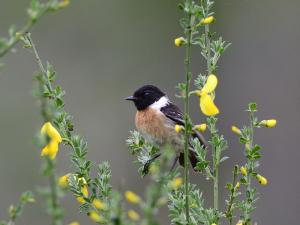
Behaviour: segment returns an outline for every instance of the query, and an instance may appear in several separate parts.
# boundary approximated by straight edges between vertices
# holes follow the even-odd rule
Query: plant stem
[[[50,191],[51,199],[51,204],[52,210],[51,208],[52,224],[55,225],[60,225],[62,224],[61,217],[61,210],[57,193],[57,188],[58,190],[56,179],[55,168],[55,164],[53,160],[48,157],[46,158],[47,164],[48,169],[49,168],[50,172],[48,176],[49,178]],[[52,91],[52,87],[48,77],[47,71],[46,71],[40,58],[30,33],[26,33],[25,36],[29,42],[33,51],[38,64],[42,73],[45,78],[47,87]],[[46,123],[46,121],[51,121],[51,119],[47,112],[47,100],[44,98],[41,99],[42,103],[42,114]]]
[[[51,171],[49,175],[49,180],[51,195],[51,206],[54,211],[52,213],[52,224],[54,225],[58,225],[62,224],[61,220],[59,203],[58,202],[57,189],[57,185],[55,171],[55,165],[53,161],[48,157],[47,156],[47,161],[48,165],[51,169]]]
[[[232,187],[231,191],[228,206],[225,215],[228,220],[229,220],[229,224],[232,225],[233,220],[233,205],[236,197],[236,193],[237,189],[235,186],[236,185],[236,181],[238,170],[238,166],[235,166],[234,169],[233,174]]]
[[[219,206],[219,165],[221,150],[220,150],[215,147],[214,146],[213,155],[214,163],[213,161],[214,169],[214,177],[213,181],[214,183],[213,185],[214,209],[218,210]],[[205,26],[205,33],[206,49],[206,53],[207,69],[208,75],[212,73],[213,72],[211,66],[211,46],[210,33],[209,24],[208,24],[206,25]],[[207,7],[206,14],[208,14],[208,9]]]
[[[246,198],[249,203],[250,201],[252,205],[253,197],[251,191],[252,191],[251,184],[251,173],[253,172],[254,168],[254,164],[252,160],[248,159],[247,162],[247,173],[248,171],[246,178],[247,178],[246,191]],[[245,150],[248,151],[248,149],[247,148],[252,149],[253,145],[254,133],[253,120],[254,122],[254,115],[253,111],[250,111],[250,123],[249,128],[250,126],[249,135],[249,145]],[[250,213],[249,209],[244,212],[244,214],[246,225],[249,225],[251,220]]]
[[[187,223],[188,225],[190,224],[189,207],[189,164],[188,160],[189,156],[189,136],[190,134],[188,128],[190,122],[189,119],[189,94],[191,75],[190,67],[191,57],[191,45],[192,33],[191,22],[192,16],[190,10],[186,15],[189,25],[186,31],[186,41],[187,41],[186,45],[185,60],[184,59],[185,66],[186,86],[185,91],[184,112],[185,126],[184,141],[184,171],[185,193],[185,207],[186,213],[185,211]],[[189,8],[191,4],[191,0],[185,0]]]
[[[43,17],[49,10],[49,6],[45,6],[42,10],[38,15],[35,20],[31,20],[31,18],[27,23],[19,32],[21,36],[26,34],[32,27],[35,23],[39,21],[39,19]],[[7,53],[18,43],[20,39],[16,37],[7,45],[7,46],[0,51],[0,58],[4,56]]]
[[[15,223],[12,219],[8,221],[7,225],[15,225]]]
[[[214,209],[218,209],[218,200],[219,196],[218,195],[219,177],[219,173],[218,166],[216,166],[215,169],[214,185]]]
[[[207,69],[208,75],[212,73],[211,66],[211,48],[209,33],[210,32],[209,29],[209,25],[207,25],[209,24],[205,25],[205,35],[207,50],[206,48],[207,52]]]

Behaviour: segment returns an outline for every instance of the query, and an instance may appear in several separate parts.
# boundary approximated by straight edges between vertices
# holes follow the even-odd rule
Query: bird
[[[125,100],[132,101],[134,104],[137,110],[135,117],[135,125],[137,130],[147,142],[151,143],[157,146],[162,147],[167,145],[172,147],[176,151],[176,155],[172,169],[178,160],[180,165],[184,167],[184,141],[183,134],[175,131],[175,125],[185,126],[184,115],[178,106],[171,102],[167,95],[157,87],[153,85],[143,85],[134,91],[133,95],[125,98]],[[198,160],[195,152],[190,143],[189,144],[189,159],[193,169],[196,171],[196,168]],[[194,132],[192,136],[198,138],[202,146],[206,147],[206,142],[203,136],[198,132]]]

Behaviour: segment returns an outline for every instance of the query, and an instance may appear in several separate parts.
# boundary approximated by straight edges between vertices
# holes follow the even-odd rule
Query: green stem
[[[43,17],[49,10],[49,6],[45,6],[42,10],[38,15],[35,20],[29,20],[27,23],[19,32],[21,36],[25,35],[32,27],[37,21],[38,23],[39,19]],[[6,54],[18,43],[20,39],[16,37],[7,45],[7,46],[0,51],[0,58],[4,56]]]
[[[215,170],[214,185],[214,209],[218,209],[219,195],[218,191],[219,181],[219,171],[218,166],[219,165],[215,166]]]
[[[189,207],[189,160],[188,162],[189,154],[189,136],[190,134],[188,128],[189,122],[190,124],[189,117],[189,94],[191,75],[190,67],[191,57],[191,45],[192,35],[191,22],[192,16],[190,10],[187,14],[187,19],[189,22],[189,26],[187,31],[186,32],[186,41],[187,41],[186,45],[185,60],[184,59],[185,66],[186,86],[185,91],[184,112],[185,125],[184,140],[184,172],[185,194],[185,211],[187,223],[188,225],[190,224]],[[189,7],[191,4],[191,0],[186,0],[186,1]]]
[[[209,25],[205,25],[205,35],[207,50],[206,48],[207,54],[207,70],[208,74],[211,74],[212,73],[211,66],[211,49],[210,45],[211,46],[209,34],[210,30],[209,32],[210,28],[209,30]]]
[[[252,203],[253,199],[252,194],[247,194],[248,193],[250,193],[252,188],[251,187],[251,173],[253,172],[254,168],[254,163],[252,160],[248,159],[247,162],[247,172],[248,172],[246,177],[247,179],[246,191],[246,197],[247,201]],[[249,149],[252,149],[253,145],[254,133],[253,120],[254,122],[254,114],[251,110],[250,113],[250,122],[249,145]],[[246,225],[250,224],[251,218],[250,211],[248,210],[247,209],[245,213]],[[246,150],[247,152],[247,147]]]
[[[213,185],[214,209],[218,210],[219,206],[219,164],[221,151],[215,148],[214,147],[213,155],[214,163],[213,161],[214,169],[214,177],[213,181],[214,183]],[[209,24],[205,25],[205,31],[206,49],[206,53],[207,69],[208,75],[212,73],[211,62],[211,46],[210,33]],[[206,11],[207,15],[208,13],[208,8]]]
[[[231,191],[228,206],[225,215],[228,220],[230,225],[232,225],[233,219],[233,212],[234,208],[233,205],[236,197],[236,193],[238,189],[237,189],[235,185],[236,185],[236,180],[238,171],[238,167],[237,164],[234,168],[233,174],[232,187]]]
[[[62,224],[61,215],[61,210],[57,193],[57,188],[58,190],[56,179],[55,168],[55,164],[53,160],[48,157],[47,158],[47,165],[49,169],[50,167],[49,179],[51,200],[51,204],[52,210],[51,208],[52,224],[55,225],[60,225]],[[40,58],[30,33],[27,33],[25,36],[29,42],[33,51],[38,64],[42,73],[45,78],[47,87],[52,91],[52,87],[48,77],[47,71],[46,71]],[[42,113],[45,121],[51,121],[51,119],[47,112],[47,102],[45,98],[42,98]]]
[[[15,223],[12,219],[8,221],[7,225],[15,225]]]
[[[61,217],[60,208],[58,200],[57,189],[57,185],[55,171],[55,166],[54,161],[47,157],[47,161],[48,165],[51,169],[51,171],[49,175],[49,180],[51,195],[51,206],[53,211],[52,214],[52,224],[55,225],[60,225],[62,224]]]

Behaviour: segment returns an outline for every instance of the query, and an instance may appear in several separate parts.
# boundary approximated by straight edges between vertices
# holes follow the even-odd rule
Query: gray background
[[[48,15],[31,31],[42,58],[54,64],[59,76],[58,81],[67,92],[66,101],[66,108],[74,117],[77,132],[86,138],[89,144],[88,158],[98,162],[108,159],[112,168],[112,182],[115,187],[122,186],[142,194],[147,181],[140,178],[125,145],[125,141],[129,130],[134,128],[133,119],[135,110],[133,106],[123,101],[123,97],[130,95],[135,88],[146,83],[152,83],[158,85],[169,94],[172,99],[182,107],[182,102],[174,98],[175,91],[174,86],[183,79],[183,49],[174,48],[173,38],[182,34],[178,22],[181,15],[176,7],[177,1],[167,0],[109,0],[72,1],[71,7],[54,14]],[[258,115],[261,119],[274,117],[279,121],[276,129],[261,129],[256,132],[255,141],[263,146],[263,155],[260,170],[269,180],[269,186],[258,188],[262,198],[258,201],[254,220],[266,225],[299,224],[298,214],[300,213],[299,172],[298,162],[300,154],[298,146],[299,134],[299,51],[300,31],[299,27],[300,3],[296,0],[228,0],[216,2],[217,22],[213,28],[233,44],[220,61],[218,74],[220,82],[217,91],[216,103],[221,110],[220,119],[220,129],[228,140],[230,147],[226,153],[232,158],[221,165],[221,200],[225,199],[227,192],[223,187],[227,180],[231,179],[231,169],[235,163],[244,160],[241,148],[236,137],[230,131],[231,124],[242,125],[248,118],[244,110],[248,102],[257,101],[259,109]],[[32,189],[47,182],[40,175],[40,151],[32,144],[32,137],[38,130],[42,122],[37,105],[30,92],[33,84],[32,73],[38,69],[32,54],[18,46],[18,54],[8,54],[4,60],[6,66],[0,73],[0,134],[1,146],[0,169],[0,218],[6,218],[6,210],[11,202],[16,202],[19,195],[23,190]],[[0,36],[5,35],[9,24],[15,23],[20,27],[25,21],[24,9],[30,0],[0,0]],[[26,208],[24,215],[17,224],[46,224],[50,222],[39,202]],[[76,201],[69,195],[63,201],[67,207],[66,224],[72,220],[78,220],[83,224],[93,224],[83,215],[79,215]],[[70,170],[67,150],[62,149],[58,157],[59,170],[62,175]],[[197,183],[206,195],[211,195],[212,185],[204,181],[201,176],[193,174],[193,182]],[[204,66],[198,49],[193,49],[193,70],[196,75]],[[195,121],[203,121],[199,112],[197,98],[192,98],[192,116]],[[211,205],[211,196],[205,201],[207,206]]]

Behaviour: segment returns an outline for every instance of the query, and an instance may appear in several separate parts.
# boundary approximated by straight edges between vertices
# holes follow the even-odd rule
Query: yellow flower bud
[[[62,176],[58,179],[58,185],[63,188],[67,188],[69,184],[68,181],[69,175],[70,177],[70,173],[67,174]]]
[[[256,178],[261,185],[267,185],[268,182],[266,178],[261,175],[258,174],[256,177]]]
[[[141,203],[140,202],[141,200],[139,196],[133,192],[131,191],[126,191],[125,194],[125,198],[126,198],[128,202],[135,204]]]
[[[136,221],[138,221],[140,218],[139,214],[135,211],[133,210],[129,210],[128,212],[128,216],[131,220]]]
[[[236,225],[243,225],[243,221],[241,220],[239,220]]]
[[[181,37],[177,38],[174,40],[174,42],[175,46],[179,47],[186,43],[186,42],[185,38]]]
[[[247,169],[244,167],[240,167],[240,171],[243,176],[246,176],[247,174]]]
[[[100,210],[107,210],[108,207],[107,207],[106,203],[105,203],[102,201],[98,199],[94,199],[92,203],[92,205],[96,208]]]
[[[207,124],[203,123],[204,124],[195,125],[194,128],[199,131],[201,132],[205,132],[205,131],[207,128]]]
[[[70,3],[70,0],[60,0],[58,4],[58,7],[61,8],[67,7]]]
[[[68,225],[80,225],[79,222],[75,221],[73,222],[72,222]]]
[[[213,16],[209,16],[207,17],[202,19],[198,25],[197,26],[203,25],[207,25],[212,23],[216,20],[215,19]]]
[[[236,126],[232,126],[231,128],[232,132],[238,135],[242,135],[242,134],[241,130],[237,127]]]
[[[171,188],[176,190],[177,189],[182,185],[183,181],[184,180],[180,177],[178,177],[174,178],[170,183],[170,186]]]
[[[80,196],[78,198],[77,196],[77,201],[82,204],[85,203],[84,196],[86,198],[87,198],[89,193],[88,194],[88,189],[87,185],[84,185],[81,189],[81,193],[82,193],[84,197]]]
[[[104,221],[103,217],[102,217],[95,211],[91,211],[89,214],[90,219],[95,222],[100,223]]]
[[[240,189],[240,182],[237,182],[235,186],[236,191],[237,190]]]
[[[214,223],[212,224],[210,225],[218,225]]]
[[[176,124],[175,126],[175,130],[178,134],[179,133],[184,130],[184,127],[180,125]]]
[[[277,122],[275,119],[271,119],[267,120],[262,120],[260,123],[260,125],[264,126],[268,128],[272,128],[276,126]]]

